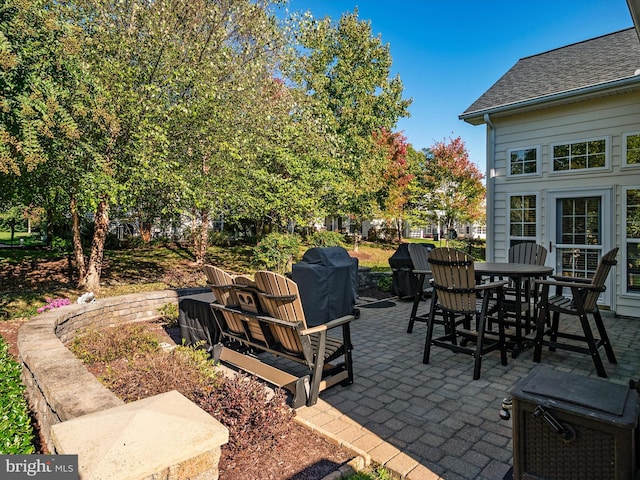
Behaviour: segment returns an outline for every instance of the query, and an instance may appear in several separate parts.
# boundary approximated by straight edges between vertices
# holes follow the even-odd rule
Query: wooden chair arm
[[[564,276],[558,275],[553,275],[549,277],[548,278],[561,282],[566,282],[564,283],[571,282],[585,284],[589,284],[593,282],[591,281],[593,280],[581,277]]]
[[[581,289],[585,289],[598,290],[599,288],[594,286],[590,282],[586,283],[570,281],[563,281],[543,279],[535,279],[535,284],[545,285],[565,287],[569,288],[578,286]]]
[[[495,281],[487,283],[479,284],[474,287],[478,290],[494,289],[501,288],[508,284],[509,282],[505,280],[500,280],[502,281]]]
[[[215,288],[223,290],[230,290],[236,287],[236,285],[232,284],[230,284],[220,285],[209,282],[205,283],[211,288]]]
[[[263,321],[268,323],[290,327],[294,326],[298,327],[303,325],[301,321],[294,321],[282,320],[274,317],[262,315],[251,315],[250,313],[243,311],[240,312],[244,314],[252,316],[260,321]]]
[[[285,296],[268,294],[263,292],[257,291],[258,295],[271,300],[276,300],[281,301],[286,303],[290,303],[296,300],[297,299],[297,295],[283,295]]]
[[[322,331],[329,330],[350,322],[355,319],[355,315],[345,315],[347,316],[340,317],[336,319],[330,320],[329,322],[302,330],[300,333],[303,335],[318,333]]]

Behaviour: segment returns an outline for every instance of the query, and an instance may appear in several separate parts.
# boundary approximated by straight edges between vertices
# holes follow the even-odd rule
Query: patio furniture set
[[[492,351],[499,351],[502,365],[506,365],[508,351],[515,359],[523,349],[534,347],[534,362],[540,362],[544,345],[552,352],[561,349],[591,355],[599,377],[607,376],[599,351],[602,346],[610,363],[617,362],[596,302],[617,255],[617,247],[603,255],[592,279],[551,275],[554,269],[545,265],[546,251],[541,245],[522,243],[511,248],[507,263],[478,262],[464,252],[450,248],[427,249],[417,244],[409,244],[409,251],[417,280],[417,287],[407,330],[410,334],[416,321],[428,323],[422,363],[429,364],[432,347],[444,348],[474,357],[473,379],[480,379],[483,356]],[[212,265],[205,265],[204,270],[216,301],[209,305],[216,324],[217,342],[210,346],[214,359],[251,373],[291,392],[293,408],[317,403],[319,392],[336,384],[348,385],[354,382],[350,322],[357,318],[356,311],[311,327],[306,320],[298,285],[291,278],[268,271],[256,272],[254,279],[244,276],[233,276]],[[308,367],[305,374],[291,373],[261,360],[260,355],[266,352]],[[570,320],[569,316],[579,319],[582,335],[565,333],[560,324]],[[427,313],[418,314],[420,301],[429,292],[432,298]]]
[[[608,361],[615,364],[616,359],[597,304],[598,297],[604,291],[606,278],[616,261],[617,247],[603,255],[592,279],[552,275],[553,268],[544,265],[547,251],[542,246],[530,243],[522,243],[510,248],[508,263],[476,262],[469,254],[450,248],[438,248],[426,254],[422,249],[414,248],[409,251],[417,267],[415,273],[423,278],[430,274],[433,293],[428,315],[417,315],[418,293],[416,295],[408,329],[409,333],[415,321],[426,321],[427,327],[423,363],[429,363],[431,346],[442,347],[474,357],[474,380],[480,378],[482,356],[491,351],[499,349],[502,365],[507,363],[507,351],[511,351],[514,358],[525,348],[534,347],[534,362],[541,362],[542,346],[547,346],[551,352],[560,349],[591,355],[599,377],[608,377],[598,349],[604,348]],[[561,313],[563,322],[568,322],[572,316],[579,321],[582,329],[582,334],[566,333],[561,327]],[[444,325],[444,335],[434,336],[434,326],[437,322]]]

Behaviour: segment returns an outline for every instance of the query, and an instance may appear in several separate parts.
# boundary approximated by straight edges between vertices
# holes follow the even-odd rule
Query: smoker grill
[[[358,260],[349,256],[348,252],[342,247],[315,247],[306,251],[301,261],[292,266],[292,279],[298,286],[307,326],[316,326],[342,316],[360,313],[354,308],[357,294],[358,274]]]
[[[545,480],[635,480],[638,473],[638,420],[640,405],[638,393],[625,385],[616,384],[606,380],[580,376],[541,367],[534,370],[512,390],[513,415],[514,480],[526,479]]]

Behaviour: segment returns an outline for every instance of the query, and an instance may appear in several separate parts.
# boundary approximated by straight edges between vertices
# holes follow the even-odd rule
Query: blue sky
[[[305,0],[289,0],[289,10],[310,11],[316,17],[330,16],[337,21],[343,12],[353,12],[357,6],[360,19],[370,21],[373,35],[380,35],[384,44],[389,44],[393,63],[390,76],[399,74],[405,89],[405,98],[412,98],[411,117],[400,121],[396,130],[403,131],[414,148],[419,150],[440,141],[459,136],[465,141],[471,160],[485,170],[485,127],[470,125],[458,119],[459,115],[521,58],[631,27],[633,23],[625,0]]]

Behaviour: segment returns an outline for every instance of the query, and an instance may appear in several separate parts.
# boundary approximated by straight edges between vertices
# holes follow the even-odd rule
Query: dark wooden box
[[[587,377],[552,370],[542,366],[518,383],[512,391],[513,447],[514,479],[549,480],[635,480],[638,473],[638,420],[640,409],[640,398],[637,392],[624,385],[603,379]],[[553,426],[555,420],[560,427],[560,434]]]

